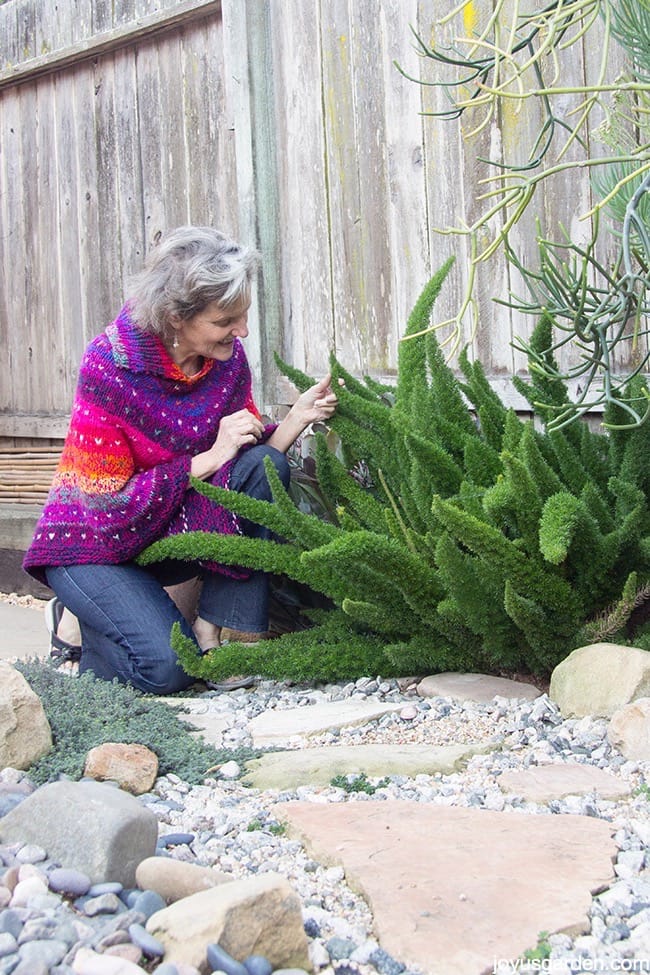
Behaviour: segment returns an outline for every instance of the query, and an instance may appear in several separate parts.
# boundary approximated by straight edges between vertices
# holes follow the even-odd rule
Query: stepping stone
[[[184,698],[179,697],[158,697],[159,701],[172,707],[178,720],[188,725],[188,729],[193,737],[200,738],[207,743],[217,748],[221,748],[223,744],[223,734],[229,723],[229,718],[225,712],[211,707],[205,700],[194,698]],[[178,710],[181,705],[183,710]]]
[[[417,692],[422,697],[445,697],[460,701],[473,701],[479,703],[491,703],[497,696],[507,698],[533,700],[540,696],[542,691],[533,685],[504,678],[479,674],[447,672],[426,677],[417,685]]]
[[[629,785],[601,769],[576,763],[566,763],[541,766],[524,770],[506,772],[497,778],[498,785],[507,793],[515,793],[532,802],[543,803],[570,795],[581,795],[593,793],[604,799],[616,799],[630,795]]]
[[[360,725],[402,708],[403,704],[382,703],[374,701],[348,699],[344,701],[336,701],[284,710],[275,710],[261,713],[250,721],[249,728],[255,746],[276,744],[296,736],[315,735],[333,729]]]
[[[450,774],[458,770],[474,755],[492,750],[496,745],[472,744],[432,746],[425,744],[390,745],[374,744],[310,748],[270,753],[246,763],[245,785],[261,789],[292,789],[302,785],[327,786],[336,775],[359,774],[363,772],[368,776],[380,778],[386,775]]]
[[[327,804],[294,802],[275,807],[293,836],[300,836],[314,859],[343,865],[348,883],[366,898],[374,916],[376,937],[386,951],[408,965],[419,966],[426,975],[476,975],[494,970],[495,959],[514,959],[536,945],[539,931],[581,933],[588,929],[587,915],[594,893],[614,881],[612,861],[616,854],[611,823],[585,816],[534,816],[450,807],[404,801]]]

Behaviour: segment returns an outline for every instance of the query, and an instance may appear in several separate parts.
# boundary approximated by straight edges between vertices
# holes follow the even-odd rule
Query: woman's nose
[[[247,324],[247,316],[243,316],[233,323],[231,330],[232,334],[240,338],[246,338],[249,332]]]

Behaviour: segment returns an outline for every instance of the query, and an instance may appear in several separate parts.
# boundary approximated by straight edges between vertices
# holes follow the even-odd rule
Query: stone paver
[[[376,701],[347,699],[343,701],[335,701],[284,710],[275,710],[262,713],[251,720],[249,727],[255,746],[274,744],[299,736],[320,734],[331,729],[360,725],[394,711],[402,709],[403,704],[383,703]]]
[[[460,769],[474,754],[487,752],[492,747],[484,744],[433,745],[392,745],[371,744],[364,745],[319,747],[270,753],[247,763],[244,780],[247,785],[261,789],[291,789],[303,785],[327,786],[334,776],[365,773],[370,778],[388,775],[449,774]]]
[[[540,696],[541,690],[528,683],[498,677],[479,674],[447,672],[426,677],[417,685],[417,693],[423,697],[446,697],[461,701],[474,701],[480,703],[489,703],[496,697],[532,700]]]
[[[536,944],[539,931],[569,930],[575,934],[586,930],[592,892],[613,881],[612,860],[616,852],[610,823],[584,816],[529,816],[388,800],[381,803],[316,804],[295,802],[276,807],[292,833],[301,837],[315,858],[343,865],[348,883],[367,898],[374,916],[377,937],[385,950],[407,964],[419,965],[427,975],[476,975],[493,970],[495,958],[514,959]]]
[[[496,780],[503,791],[517,794],[532,802],[543,803],[570,795],[579,795],[594,793],[605,799],[616,799],[630,794],[630,786],[606,771],[595,767],[576,763],[567,763],[542,766],[520,770],[505,772]]]

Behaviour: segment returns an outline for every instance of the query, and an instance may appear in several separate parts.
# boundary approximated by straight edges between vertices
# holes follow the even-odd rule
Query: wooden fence
[[[126,280],[164,229],[184,223],[212,224],[262,249],[263,265],[248,347],[262,405],[286,402],[290,389],[273,368],[272,350],[315,376],[324,373],[332,348],[350,371],[388,377],[395,373],[398,344],[410,309],[429,276],[452,252],[459,258],[436,310],[444,318],[456,312],[469,270],[466,242],[436,233],[438,228],[474,218],[483,206],[476,198],[476,157],[513,150],[526,127],[521,118],[501,117],[474,138],[463,139],[460,125],[428,117],[445,93],[407,80],[394,66],[426,79],[430,67],[416,53],[412,28],[428,39],[440,5],[431,0],[58,0],[8,0],[0,6],[0,342],[0,443],[28,445],[63,437],[82,348],[119,310]],[[513,286],[506,264],[496,260],[478,271],[479,329],[472,348],[501,392],[516,402],[507,378],[525,365],[510,343],[517,334],[528,334],[532,325],[494,302]],[[573,178],[539,201],[549,221],[577,228],[591,201],[587,175]],[[593,72],[588,51],[582,59],[573,52],[566,72],[583,83]],[[521,254],[535,261],[534,228],[528,223],[517,233]]]

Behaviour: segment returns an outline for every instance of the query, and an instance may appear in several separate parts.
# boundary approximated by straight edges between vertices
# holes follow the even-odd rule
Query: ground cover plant
[[[202,655],[177,629],[172,640],[182,665],[194,676],[215,679],[244,670],[277,679],[338,680],[373,674],[388,676],[449,670],[524,671],[545,675],[576,646],[602,639],[633,640],[644,646],[643,609],[650,579],[648,424],[626,428],[610,406],[610,433],[598,433],[581,421],[561,430],[540,430],[505,406],[487,382],[480,363],[461,356],[463,377],[459,380],[446,364],[429,324],[432,308],[451,264],[449,260],[429,283],[412,312],[401,347],[395,387],[354,379],[333,357],[333,379],[343,378],[339,409],[331,424],[340,439],[340,451],[330,451],[322,435],[317,438],[317,476],[332,520],[300,511],[269,469],[275,502],[259,502],[196,480],[195,488],[241,515],[270,527],[281,540],[269,541],[197,532],[154,543],[139,558],[144,564],[164,558],[202,558],[263,569],[298,581],[331,599],[332,609],[311,612],[313,627],[250,647],[233,644]],[[568,396],[563,381],[542,375],[537,382],[517,384],[543,420]],[[542,317],[530,343],[540,350],[549,349],[549,321]],[[300,390],[312,385],[313,379],[282,363],[282,368]],[[646,389],[638,376],[625,396],[643,396]]]
[[[41,700],[52,731],[53,748],[29,768],[29,777],[37,786],[64,776],[76,780],[82,777],[86,755],[91,748],[107,742],[144,744],[158,756],[160,775],[172,772],[191,784],[199,784],[222,763],[233,759],[243,761],[260,754],[251,750],[235,752],[219,750],[193,737],[171,707],[129,686],[97,679],[88,673],[74,679],[60,673],[48,661],[19,661],[15,665]]]

